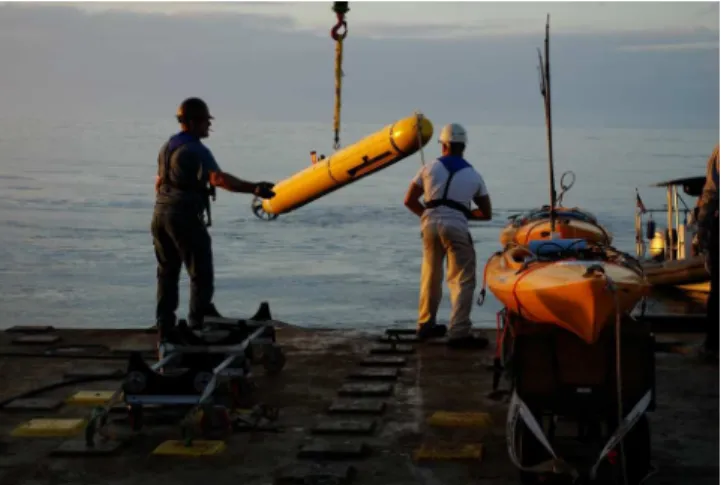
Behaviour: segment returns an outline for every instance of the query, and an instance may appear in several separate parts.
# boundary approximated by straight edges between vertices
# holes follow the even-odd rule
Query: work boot
[[[446,325],[431,323],[425,323],[420,325],[418,329],[416,334],[419,340],[423,341],[423,340],[435,338],[442,338],[446,335],[447,329]]]
[[[473,335],[466,335],[468,336],[461,337],[449,338],[447,342],[447,347],[454,349],[471,349],[478,350],[485,349],[489,344],[489,340],[485,337],[477,337]]]

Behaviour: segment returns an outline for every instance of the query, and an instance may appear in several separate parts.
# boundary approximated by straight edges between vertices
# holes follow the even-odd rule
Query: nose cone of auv
[[[391,142],[397,149],[405,153],[414,152],[427,143],[431,138],[433,134],[433,126],[430,120],[421,115],[420,119],[416,116],[411,116],[398,121],[392,126],[391,133]],[[421,141],[419,147],[419,130]]]

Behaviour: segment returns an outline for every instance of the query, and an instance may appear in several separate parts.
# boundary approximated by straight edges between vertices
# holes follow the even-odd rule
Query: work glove
[[[254,195],[264,199],[269,199],[275,196],[275,192],[271,189],[274,187],[274,184],[270,182],[258,182],[255,187],[254,191]]]

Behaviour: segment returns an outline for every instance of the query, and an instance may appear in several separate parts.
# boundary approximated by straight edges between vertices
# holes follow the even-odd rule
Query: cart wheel
[[[128,418],[132,431],[140,431],[143,426],[143,413],[141,405],[128,405]]]
[[[647,475],[651,469],[651,451],[650,428],[647,416],[644,414],[622,440],[624,447],[627,485],[638,485]],[[621,448],[619,443],[609,454],[599,467],[597,475],[597,483],[620,485],[625,483],[623,475]],[[615,423],[610,428],[615,429]]]
[[[284,367],[286,359],[281,348],[274,345],[269,345],[264,348],[262,361],[265,372],[269,375],[278,375]]]

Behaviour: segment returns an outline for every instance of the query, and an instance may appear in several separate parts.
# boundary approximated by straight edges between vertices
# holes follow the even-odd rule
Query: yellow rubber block
[[[484,428],[489,426],[493,423],[489,413],[467,412],[452,412],[438,411],[429,417],[427,421],[430,426],[445,427],[463,427]]]
[[[97,406],[106,404],[116,391],[80,391],[66,399],[66,403],[71,404],[85,406]],[[122,398],[122,393],[120,397]]]
[[[83,431],[87,420],[81,418],[69,419],[41,419],[33,419],[15,428],[11,433],[12,436],[21,437],[65,437],[77,435]]]
[[[224,451],[226,447],[225,442],[221,441],[205,441],[201,440],[193,441],[192,446],[186,446],[184,442],[179,440],[169,440],[158,446],[152,453],[158,455],[166,455],[187,456],[194,457],[219,454]]]
[[[429,461],[472,460],[481,460],[483,456],[483,444],[467,444],[465,445],[456,446],[430,447],[422,446],[414,451],[413,456],[415,461]]]

